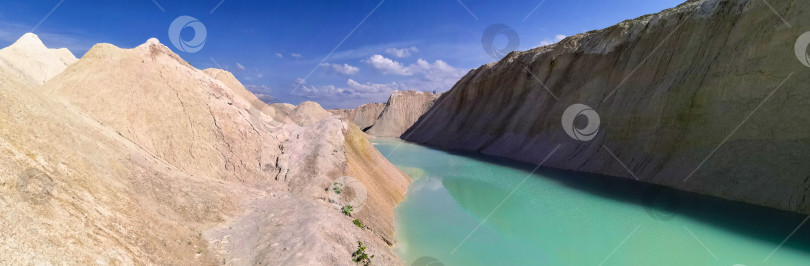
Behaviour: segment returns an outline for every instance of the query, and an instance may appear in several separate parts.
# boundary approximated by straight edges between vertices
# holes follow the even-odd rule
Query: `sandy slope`
[[[225,70],[197,70],[154,39],[133,49],[122,49],[105,43],[94,46],[83,58],[36,90],[5,69],[1,69],[0,97],[5,104],[0,110],[0,153],[7,154],[1,161],[2,195],[0,210],[7,214],[0,221],[5,229],[0,235],[0,263],[89,264],[113,259],[138,264],[209,264],[250,265],[309,264],[352,265],[351,256],[359,240],[366,243],[378,264],[402,264],[391,250],[393,206],[403,197],[410,179],[392,166],[363,139],[357,139],[348,122],[307,107],[262,104]],[[326,188],[344,175],[358,175],[359,188],[385,191],[385,196],[367,197],[357,214],[371,229],[360,229],[344,216]],[[304,128],[287,117],[293,109],[308,120]],[[360,163],[350,159],[360,156],[371,161]]]

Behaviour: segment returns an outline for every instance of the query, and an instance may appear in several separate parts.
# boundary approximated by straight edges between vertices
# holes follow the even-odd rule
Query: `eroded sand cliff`
[[[336,109],[330,110],[333,114],[340,115],[346,118],[354,123],[362,130],[366,130],[370,128],[377,120],[386,105],[382,103],[368,103],[360,106],[354,109]]]
[[[440,95],[428,92],[416,91],[394,91],[385,105],[376,122],[366,132],[371,135],[385,137],[398,137],[402,134],[418,120],[420,116],[426,112]]]
[[[362,105],[354,109],[336,109],[330,110],[331,113],[343,117],[352,122],[369,135],[381,137],[399,137],[418,120],[420,116],[426,112],[434,103],[441,94],[419,91],[403,91],[395,90],[390,96],[386,103],[371,103]]]
[[[774,11],[762,1],[734,0],[694,0],[660,13],[625,21],[609,28],[571,36],[556,44],[509,54],[503,59],[471,71],[439,99],[426,115],[403,135],[406,140],[452,149],[471,150],[537,164],[559,145],[559,149],[545,162],[544,166],[630,178],[714,196],[787,210],[810,213],[810,178],[810,165],[803,161],[810,156],[810,136],[805,129],[810,121],[807,105],[810,95],[804,88],[810,79],[810,71],[795,57],[794,46],[798,37],[810,28],[810,1],[770,1]],[[577,103],[592,107],[602,120],[595,139],[583,142],[569,137],[562,128],[561,119],[566,108]],[[793,25],[787,25],[774,10]]]

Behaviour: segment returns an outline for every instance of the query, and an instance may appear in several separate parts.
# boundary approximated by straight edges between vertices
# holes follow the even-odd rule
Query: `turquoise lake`
[[[442,151],[393,139],[378,138],[373,141],[378,150],[413,179],[406,197],[395,210],[396,251],[407,265],[717,265],[810,265],[810,222],[799,227],[807,216],[785,212],[647,185],[622,179],[541,168],[530,175],[535,166],[481,155]]]

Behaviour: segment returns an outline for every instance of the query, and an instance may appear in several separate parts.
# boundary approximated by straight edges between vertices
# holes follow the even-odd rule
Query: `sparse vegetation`
[[[341,211],[342,213],[347,216],[351,216],[351,212],[353,211],[353,207],[351,206],[352,205],[342,206]]]
[[[359,227],[362,228],[364,228],[364,226],[358,219],[354,219],[356,220],[353,220],[353,223]]]
[[[364,242],[358,242],[358,248],[352,255],[353,261],[357,263],[361,263],[365,266],[369,266],[371,258],[374,258],[374,255],[369,256],[367,253],[365,253],[366,248],[363,243]]]
[[[343,184],[338,182],[334,182],[333,185],[333,192],[334,190],[336,194],[340,195],[343,191],[344,186]]]

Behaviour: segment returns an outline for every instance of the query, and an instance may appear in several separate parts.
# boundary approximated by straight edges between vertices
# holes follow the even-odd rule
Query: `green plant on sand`
[[[343,184],[338,182],[334,182],[333,185],[333,191],[335,191],[335,193],[339,195],[343,192],[343,188],[344,186]]]
[[[353,207],[351,206],[352,205],[342,206],[341,211],[342,213],[347,216],[351,216],[351,212],[353,211]]]
[[[369,256],[369,255],[365,253],[366,248],[363,243],[364,242],[358,242],[358,248],[352,255],[353,261],[357,263],[363,263],[364,266],[368,266],[370,263],[371,258],[374,258],[374,255]]]
[[[364,228],[364,226],[358,219],[354,219],[356,220],[353,220],[353,223],[359,227],[362,228]]]

